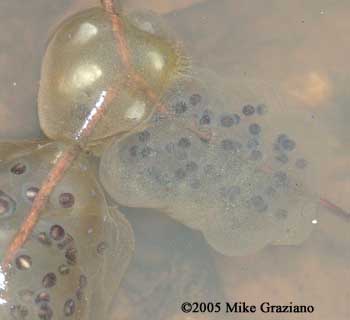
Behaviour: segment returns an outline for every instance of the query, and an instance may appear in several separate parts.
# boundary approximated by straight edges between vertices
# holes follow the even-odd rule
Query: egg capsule
[[[139,90],[139,84],[133,81],[134,72],[145,81],[148,87],[146,91],[151,92],[153,96],[161,96],[165,89],[169,87],[172,82],[180,77],[184,69],[185,63],[179,45],[173,41],[156,33],[152,33],[139,28],[132,20],[121,15],[122,29],[122,35],[126,40],[126,48],[117,41],[113,31],[110,16],[101,8],[92,8],[75,15],[62,22],[50,39],[43,61],[38,101],[38,107],[40,124],[45,134],[50,138],[56,140],[70,140],[79,138],[79,133],[88,123],[93,113],[101,106],[109,90],[114,90],[114,98],[109,101],[107,111],[97,125],[90,137],[90,141],[96,141],[132,129],[150,117],[154,110],[156,105],[143,90]],[[121,57],[120,52],[125,52],[132,66],[132,73]]]
[[[26,243],[15,255],[8,270],[0,270],[1,285],[0,290],[0,319],[70,319],[83,320],[94,319],[98,317],[107,318],[112,297],[126,268],[133,250],[133,234],[128,223],[117,210],[109,211],[102,192],[89,172],[86,161],[82,155],[67,172],[61,181],[55,188],[38,222]],[[64,147],[53,142],[36,147],[25,153],[19,148],[12,148],[12,154],[0,164],[0,227],[1,231],[0,254],[2,258],[8,245],[29,211],[44,179],[62,151]]]

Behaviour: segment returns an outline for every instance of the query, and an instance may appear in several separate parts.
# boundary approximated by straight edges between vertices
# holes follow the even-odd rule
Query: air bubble
[[[26,198],[31,202],[33,202],[36,196],[39,191],[39,188],[35,187],[30,187],[26,190],[25,194]]]
[[[68,266],[64,264],[63,264],[58,267],[58,271],[61,275],[65,275],[69,274],[70,270]]]
[[[17,269],[22,270],[27,270],[31,268],[32,264],[32,260],[30,256],[26,255],[21,255],[16,258],[15,262]]]

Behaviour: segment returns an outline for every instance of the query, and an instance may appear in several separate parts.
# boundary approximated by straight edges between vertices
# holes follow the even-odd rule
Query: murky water
[[[116,296],[112,319],[212,319],[216,317],[234,319],[348,319],[350,315],[348,301],[350,294],[348,283],[350,257],[348,251],[350,240],[348,230],[350,221],[340,209],[350,212],[350,130],[348,124],[350,119],[349,96],[347,86],[349,75],[347,38],[350,27],[348,16],[350,5],[345,1],[314,0],[310,1],[237,1],[223,0],[201,1],[152,1],[148,4],[139,0],[122,0],[121,4],[127,12],[140,8],[154,10],[162,14],[165,22],[185,45],[194,65],[215,73],[211,85],[230,101],[241,101],[242,97],[265,97],[279,113],[282,109],[285,117],[271,117],[268,127],[298,133],[297,145],[308,155],[308,162],[317,164],[317,179],[308,176],[305,183],[321,198],[336,204],[339,208],[327,209],[325,201],[319,205],[317,215],[313,220],[312,232],[304,242],[293,245],[268,245],[257,252],[241,256],[227,257],[212,249],[199,231],[194,231],[157,210],[121,208],[134,229],[136,244],[135,256]],[[54,28],[65,16],[87,7],[98,5],[98,1],[86,0],[61,0],[50,4],[41,0],[19,1],[1,1],[0,8],[0,84],[0,136],[1,140],[38,138],[42,136],[38,123],[37,102],[41,62],[49,36]],[[293,304],[314,305],[315,311],[311,314],[274,314],[257,312],[253,314],[183,314],[179,308],[184,301],[243,302],[258,305],[265,301],[275,304]],[[307,128],[294,119],[304,119],[311,117],[316,129]],[[182,222],[190,224],[187,216]],[[176,218],[181,221],[176,214],[168,210]]]

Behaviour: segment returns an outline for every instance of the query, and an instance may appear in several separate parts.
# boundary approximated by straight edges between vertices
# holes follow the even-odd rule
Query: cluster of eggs
[[[2,319],[90,319],[91,315],[104,314],[116,289],[127,266],[133,247],[133,235],[127,220],[117,211],[111,212],[106,203],[103,193],[93,177],[83,156],[70,168],[58,186],[54,190],[38,223],[25,245],[17,252],[9,271],[2,270],[0,291],[1,299],[0,314]],[[0,251],[4,253],[10,241],[28,212],[41,185],[64,146],[54,142],[38,145],[34,143],[19,144],[15,146],[4,143],[0,145],[2,157],[0,169],[1,181],[0,186],[1,238]]]
[[[130,207],[144,207],[160,209],[171,217],[203,233],[209,244],[221,253],[229,256],[251,254],[270,244],[299,244],[308,237],[312,229],[312,222],[316,216],[318,203],[314,185],[317,177],[317,171],[309,159],[315,142],[307,142],[306,136],[316,132],[313,118],[297,112],[289,112],[287,119],[284,111],[273,96],[265,97],[246,92],[250,85],[243,82],[236,84],[234,99],[228,99],[220,90],[219,79],[207,71],[200,71],[200,80],[188,79],[170,90],[165,98],[172,113],[167,120],[156,113],[146,128],[115,140],[103,154],[100,166],[100,180],[106,190],[117,202]],[[250,84],[259,93],[259,84]]]
[[[317,207],[317,198],[312,191],[317,174],[309,160],[312,141],[305,141],[306,131],[311,132],[312,120],[293,112],[287,117],[272,95],[261,96],[243,81],[232,85],[233,98],[220,91],[220,81],[208,72],[199,72],[195,77],[180,77],[187,66],[178,45],[174,44],[161,24],[146,15],[120,17],[133,68],[168,107],[169,115],[157,112],[156,104],[132,82],[118,51],[109,15],[100,8],[92,8],[64,20],[50,39],[43,63],[39,95],[39,116],[42,129],[53,142],[31,143],[1,143],[0,182],[1,255],[5,254],[6,248],[30,209],[43,181],[68,146],[79,141],[79,133],[87,127],[110,87],[117,91],[89,138],[87,145],[105,144],[98,172],[99,180],[112,199],[124,206],[160,209],[169,216],[194,229],[201,231],[210,245],[223,254],[240,255],[254,252],[269,244],[297,244],[306,239],[311,231]],[[133,233],[128,223],[118,210],[109,208],[86,153],[82,153],[54,189],[36,227],[27,242],[16,254],[9,270],[0,272],[0,317],[8,319],[89,319],[106,318],[108,308],[133,251]],[[291,121],[305,130],[285,124]]]

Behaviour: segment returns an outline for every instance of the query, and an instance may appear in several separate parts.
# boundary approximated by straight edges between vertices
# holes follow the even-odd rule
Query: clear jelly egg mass
[[[318,162],[309,160],[311,147],[323,143],[317,141],[318,129],[312,119],[292,110],[288,112],[288,116],[271,89],[261,84],[248,83],[242,80],[230,84],[230,90],[234,93],[232,98],[221,88],[219,79],[209,72],[202,72],[199,79],[190,79],[173,88],[166,96],[169,107],[176,116],[171,119],[159,119],[156,114],[146,128],[115,140],[103,154],[100,169],[100,179],[107,192],[118,202],[129,207],[146,207],[161,210],[173,218],[194,229],[201,230],[209,244],[223,254],[231,256],[251,254],[270,244],[299,244],[309,237],[312,230],[312,220],[316,217],[318,202],[315,184],[318,174]]]
[[[151,102],[145,94],[132,80],[131,71],[124,65],[119,53],[124,50],[117,41],[113,32],[110,16],[101,8],[92,8],[75,15],[62,22],[50,39],[43,61],[38,102],[40,124],[45,134],[50,138],[56,140],[72,140],[84,125],[96,106],[102,103],[107,91],[112,88],[115,92],[115,96],[108,105],[108,109],[102,120],[98,123],[89,141],[93,141],[130,130],[148,118],[155,111],[156,104]],[[156,32],[152,32],[138,26],[134,19],[121,16],[123,30],[131,64],[133,69],[149,86],[153,94],[160,97],[166,88],[179,76],[184,68],[184,60],[177,44]]]
[[[118,211],[109,209],[100,188],[96,182],[85,159],[82,155],[68,171],[51,195],[38,223],[26,243],[16,253],[7,270],[0,270],[0,319],[68,319],[87,320],[107,317],[106,313],[110,306],[111,299],[117,288],[133,252],[133,233],[128,223]],[[1,143],[0,150],[7,151],[0,164],[0,231],[1,236],[0,255],[3,256],[6,249],[30,209],[42,183],[65,146],[54,143],[40,145],[34,144],[13,145]]]

